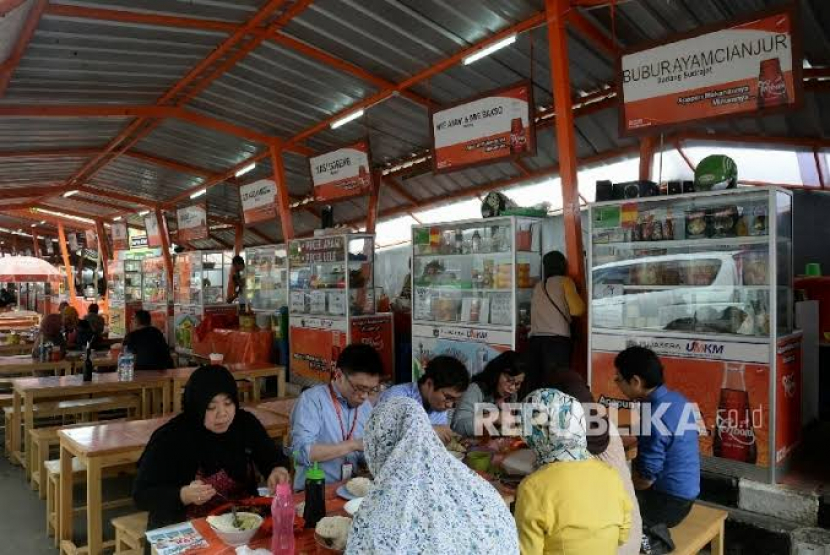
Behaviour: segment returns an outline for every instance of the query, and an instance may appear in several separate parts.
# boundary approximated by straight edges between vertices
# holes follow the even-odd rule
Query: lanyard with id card
[[[355,430],[358,412],[357,408],[354,409],[354,414],[350,428],[347,434],[342,417],[342,409],[330,382],[329,388],[331,399],[340,425],[342,441],[347,441],[351,439]],[[344,481],[351,479],[353,475],[353,463],[343,463],[341,466],[341,480]]]

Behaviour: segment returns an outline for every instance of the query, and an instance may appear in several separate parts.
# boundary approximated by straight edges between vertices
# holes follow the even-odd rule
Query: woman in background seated
[[[515,515],[523,555],[615,555],[619,546],[625,544],[630,534],[632,504],[617,473],[611,466],[592,457],[587,449],[586,422],[582,406],[576,399],[555,389],[536,390],[525,402],[532,411],[530,434],[525,439],[536,455],[536,470],[522,481],[517,492]]]
[[[468,387],[454,413],[452,424],[452,429],[455,433],[467,437],[476,436],[476,404],[488,404],[494,407],[499,407],[504,403],[511,403],[517,401],[517,394],[525,378],[525,370],[519,359],[519,355],[514,351],[506,351],[488,363],[482,372],[473,377],[472,384]],[[479,435],[484,430],[478,430]],[[494,424],[499,425],[497,420]]]
[[[67,348],[71,349],[78,348],[77,339],[77,330],[79,319],[79,315],[76,309],[72,306],[68,306],[62,311],[63,323],[63,331],[65,338]]]
[[[447,452],[432,427],[425,411],[415,400],[405,397],[394,397],[379,404],[373,411],[367,423],[364,436],[366,461],[374,479],[374,484],[355,515],[346,550],[346,555],[378,555],[420,553],[451,555],[488,554],[515,555],[519,553],[515,524],[506,504],[492,486]]]
[[[44,317],[41,321],[39,331],[34,342],[32,354],[33,358],[38,359],[40,356],[40,349],[43,344],[52,343],[54,349],[59,349],[61,354],[60,358],[63,359],[66,351],[66,345],[62,330],[63,322],[60,314],[51,314]]]
[[[227,502],[257,495],[256,469],[265,478],[272,491],[278,483],[288,482],[287,460],[255,416],[239,407],[237,386],[232,374],[223,366],[202,366],[191,375],[184,392],[183,412],[158,429],[152,436],[140,460],[133,495],[139,509],[149,511],[148,530],[207,515],[211,510]]]

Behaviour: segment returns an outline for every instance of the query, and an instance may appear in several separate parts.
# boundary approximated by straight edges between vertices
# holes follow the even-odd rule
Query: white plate
[[[357,499],[359,497],[349,492],[344,484],[336,489],[336,494],[340,497],[347,500],[352,500]]]
[[[356,498],[349,501],[345,504],[344,508],[347,513],[352,516],[357,512],[364,498]]]
[[[259,487],[257,491],[258,491],[258,495],[261,497],[273,497],[273,495],[268,487]]]

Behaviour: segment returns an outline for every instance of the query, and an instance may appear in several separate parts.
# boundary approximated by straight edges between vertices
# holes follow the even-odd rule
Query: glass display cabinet
[[[590,208],[589,255],[590,379],[593,393],[608,406],[631,407],[615,385],[614,356],[629,345],[641,345],[653,349],[663,360],[667,383],[698,405],[704,468],[738,476],[774,481],[800,439],[801,335],[794,327],[793,295],[792,194],[782,189],[753,187],[714,192],[643,198],[594,204]]]
[[[116,338],[123,338],[131,329],[132,314],[142,308],[142,265],[140,259],[117,259],[108,262],[108,271],[107,292],[109,319],[108,323],[110,336]]]
[[[143,275],[143,309],[150,313],[152,325],[164,333],[168,343],[170,343],[173,318],[173,306],[163,257],[149,257],[144,259],[142,263]]]
[[[520,349],[526,341],[530,327],[530,305],[533,289],[541,277],[541,219],[515,216],[413,226],[412,231],[412,365],[413,379],[417,381],[431,357],[448,353],[463,361],[473,376],[481,371],[487,363],[500,353],[512,349]]]
[[[392,377],[393,346],[392,313],[376,314],[374,292],[374,236],[367,234],[331,235],[289,242],[289,335],[292,379],[299,383],[327,381],[339,353],[346,345],[353,343],[370,343],[379,351],[384,362],[384,371],[388,377]]]
[[[272,245],[246,249],[245,256],[246,260],[245,277],[245,297],[256,317],[258,326],[262,328],[270,328],[270,319],[281,307],[288,306],[288,270],[287,249],[285,245]]]

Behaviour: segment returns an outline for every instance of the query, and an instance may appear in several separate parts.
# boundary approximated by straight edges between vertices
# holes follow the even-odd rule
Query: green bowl
[[[493,453],[480,451],[472,451],[467,453],[466,462],[467,465],[474,470],[482,472],[488,472],[490,468],[493,456]]]

